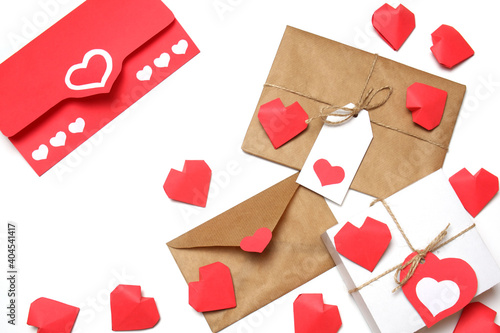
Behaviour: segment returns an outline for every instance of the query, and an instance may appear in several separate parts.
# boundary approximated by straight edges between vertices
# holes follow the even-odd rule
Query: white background
[[[240,147],[286,25],[292,26],[372,52],[467,85],[467,92],[444,166],[445,173],[450,176],[465,166],[473,173],[482,167],[500,176],[500,164],[498,155],[500,90],[499,45],[496,35],[500,29],[495,1],[403,1],[416,14],[417,28],[397,53],[376,35],[371,25],[371,15],[384,1],[270,0],[198,0],[184,1],[164,0],[201,50],[200,54],[130,108],[94,137],[42,177],[38,177],[6,138],[0,136],[0,268],[6,272],[7,252],[5,242],[8,220],[18,224],[18,320],[16,328],[6,324],[7,279],[0,277],[0,332],[36,332],[35,328],[25,325],[30,303],[41,296],[50,298],[82,308],[73,332],[111,332],[109,294],[118,283],[142,285],[144,296],[155,297],[161,316],[160,323],[150,332],[211,332],[204,318],[188,305],[188,289],[165,243],[293,173],[291,169],[242,153]],[[235,333],[268,332],[293,332],[293,300],[302,292],[324,293],[325,303],[338,305],[343,321],[342,332],[370,332],[334,268],[316,279],[236,323],[224,331]],[[0,2],[0,62],[22,47],[12,39],[30,40],[80,4],[81,0],[12,0]],[[184,159],[205,159],[214,172],[206,209],[170,201],[161,188],[170,168],[182,169]],[[442,68],[430,52],[431,33],[442,24],[454,26],[474,48],[476,55],[452,70]],[[500,199],[498,195],[476,218],[477,227],[495,258],[500,262]],[[341,221],[367,206],[372,198],[350,191],[342,207],[331,205],[335,215]],[[500,312],[500,286],[477,298]],[[425,332],[452,332],[458,318],[456,314]],[[25,30],[28,24],[33,24],[36,32]]]

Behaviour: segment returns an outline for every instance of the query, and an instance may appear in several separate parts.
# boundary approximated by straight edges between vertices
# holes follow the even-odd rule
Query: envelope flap
[[[70,98],[80,98],[109,92],[114,82],[120,73],[124,59],[138,48],[173,22],[175,18],[170,10],[159,0],[87,0],[82,4],[0,65],[0,88],[2,95],[0,102],[0,129],[4,135],[10,137],[16,134],[61,101]]]
[[[239,246],[242,238],[253,235],[256,230],[260,228],[265,227],[273,231],[299,186],[296,182],[298,174],[295,174],[245,201],[212,219],[171,241],[167,245],[173,248],[187,248],[221,246]]]

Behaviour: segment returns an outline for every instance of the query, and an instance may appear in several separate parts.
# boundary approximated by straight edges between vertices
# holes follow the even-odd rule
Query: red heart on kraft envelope
[[[479,302],[474,302],[467,305],[463,310],[459,320],[453,332],[454,333],[468,333],[472,332],[491,333],[500,333],[500,326],[496,325],[494,321],[497,313],[492,309],[485,305]]]
[[[141,286],[125,285],[119,285],[110,293],[110,302],[112,322],[112,331],[120,331],[139,330],[151,328],[156,325],[160,318],[159,313],[154,298],[144,297],[141,296]]]
[[[350,260],[370,271],[373,271],[389,244],[392,238],[389,228],[386,224],[369,217],[367,217],[362,226],[358,228],[349,222],[344,225],[334,237],[335,246],[338,253]]]
[[[344,180],[345,176],[345,172],[343,168],[339,166],[333,166],[325,159],[319,159],[314,163],[313,168],[316,174],[320,181],[322,186],[331,185],[340,183]]]
[[[338,331],[342,325],[342,322],[339,311],[337,306],[326,304],[323,303],[323,294],[300,294],[293,303],[295,333],[334,333]]]
[[[407,39],[415,27],[415,17],[413,13],[404,6],[400,4],[396,9],[387,4],[385,4],[375,11],[372,17],[372,25],[387,44],[397,51]]]
[[[442,118],[447,98],[447,92],[443,90],[421,83],[416,82],[407,88],[406,101],[406,106],[412,113],[413,121],[417,124],[428,130],[432,130],[439,125]]]
[[[253,236],[248,236],[242,239],[240,243],[240,248],[247,252],[251,252],[262,253],[272,239],[272,231],[269,229],[264,227],[258,229]]]
[[[186,160],[182,172],[174,169],[171,169],[164,184],[164,188],[165,192],[170,199],[202,207],[206,206],[212,173],[210,168],[204,160]]]
[[[227,266],[219,262],[216,262],[199,268],[199,281],[195,282],[191,282],[188,284],[189,290],[189,303],[197,312],[203,312],[227,309],[236,307],[236,302],[233,283],[230,270]]]
[[[431,50],[438,62],[447,68],[451,68],[474,55],[474,51],[458,31],[452,27],[447,25],[441,25],[438,29],[431,34],[433,45]]]
[[[499,190],[499,181],[497,177],[484,169],[480,169],[474,176],[465,168],[464,168],[451,177],[449,180],[458,197],[467,211],[475,218],[479,213],[494,196]]]
[[[402,289],[405,295],[408,300],[419,314],[427,327],[430,327],[444,318],[459,311],[469,303],[475,295],[477,291],[477,278],[475,273],[471,266],[464,260],[457,258],[446,258],[441,260],[435,255],[429,252],[426,256],[424,262],[419,264],[413,276],[403,285]],[[410,269],[410,265],[401,271],[399,280],[403,280]],[[415,251],[406,258],[405,263],[416,255]]]
[[[70,333],[73,327],[79,312],[79,308],[46,298],[41,297],[31,303],[28,316],[27,324],[33,326],[38,327],[38,333]]]
[[[308,119],[308,115],[297,101],[286,108],[279,98],[278,98],[260,106],[258,114],[258,118],[275,149],[278,148],[299,134],[307,128],[306,120]]]

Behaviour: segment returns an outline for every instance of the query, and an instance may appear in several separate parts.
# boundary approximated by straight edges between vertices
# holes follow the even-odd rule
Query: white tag
[[[338,125],[323,125],[321,130],[298,177],[296,182],[327,198],[338,204],[342,204],[345,197],[355,175],[373,138],[369,115],[364,109],[356,117],[345,123]],[[339,117],[330,116],[328,120],[338,121]]]

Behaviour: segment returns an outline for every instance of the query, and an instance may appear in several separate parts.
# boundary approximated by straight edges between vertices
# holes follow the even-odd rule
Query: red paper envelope
[[[159,0],[88,0],[0,65],[0,90],[2,94],[0,101],[0,129],[12,142],[39,176],[44,173],[140,98],[200,52],[167,7]]]

